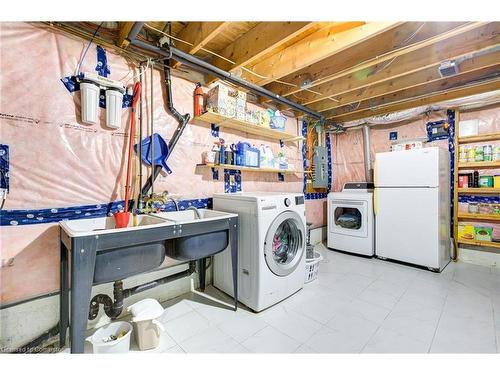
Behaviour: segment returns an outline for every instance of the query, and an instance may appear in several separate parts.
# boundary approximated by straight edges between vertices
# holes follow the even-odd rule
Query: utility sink
[[[184,236],[168,241],[166,250],[169,257],[183,261],[194,260],[211,256],[220,252],[227,248],[229,240],[229,234],[228,230],[221,230],[200,234]],[[176,223],[179,227],[182,232],[182,225],[193,223],[203,224],[209,227],[211,222],[222,220],[237,216],[234,214],[206,209],[197,209],[199,210],[187,209],[189,210],[157,213],[152,216],[160,218]]]
[[[115,222],[114,217],[106,217],[87,219],[60,221],[60,225],[65,232],[71,237],[86,236],[90,235],[103,234],[118,232],[122,232],[134,230],[139,230],[147,227],[165,225],[172,225],[171,221],[162,218],[149,215],[137,215],[135,218],[131,215],[128,227],[122,228],[115,228]]]
[[[64,221],[60,221],[60,227],[68,238],[78,238],[93,237],[99,242],[107,243],[106,248],[96,253],[96,263],[93,282],[97,284],[122,279],[140,273],[149,271],[159,267],[167,255],[171,258],[182,261],[190,261],[208,257],[226,249],[229,243],[229,229],[222,229],[216,224],[238,215],[206,209],[189,210],[139,215],[130,218],[129,226],[124,228],[115,228],[115,222],[113,217],[107,217]],[[172,238],[160,240],[148,237],[143,243],[131,245],[125,238],[137,238],[143,234],[142,230],[148,230],[156,229],[162,232],[162,228],[172,231],[176,235]],[[188,227],[193,225],[197,225],[196,234]],[[212,231],[210,229],[211,224],[217,228]]]

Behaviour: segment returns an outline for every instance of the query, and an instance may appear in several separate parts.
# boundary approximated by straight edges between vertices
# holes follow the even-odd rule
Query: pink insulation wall
[[[70,94],[60,81],[62,77],[75,74],[76,67],[88,42],[24,23],[1,23],[0,37],[1,53],[0,79],[1,83],[0,108],[1,142],[10,146],[10,191],[4,209],[36,209],[106,203],[124,198],[125,153],[130,110],[123,110],[122,129],[114,130],[105,127],[105,111],[101,110],[100,123],[92,127],[80,123],[80,92]],[[6,303],[58,290],[59,231],[57,222],[44,224],[0,227],[2,268],[0,277],[1,291],[0,302]],[[167,191],[178,199],[205,198],[224,191],[222,173],[219,181],[213,181],[210,168],[195,167],[201,161],[202,152],[210,149],[213,143],[209,124],[191,121],[168,161],[174,174],[160,177],[155,184],[155,191]],[[155,70],[153,80],[154,100],[151,104],[149,73],[143,90],[147,93],[144,108],[144,135],[150,119],[149,113],[152,104],[155,131],[168,140],[178,124],[165,110],[163,95],[163,81],[159,71]],[[276,174],[261,174],[253,172],[242,172],[242,186],[244,191],[278,191],[301,192],[303,187],[303,175],[285,175],[285,182],[279,182]],[[192,113],[194,83],[173,76],[173,92],[175,107],[182,113]],[[109,78],[133,84],[134,67],[131,62],[111,51],[107,51],[108,64],[111,71]],[[245,139],[256,145],[267,144],[277,153],[279,146],[278,142],[258,138],[248,134],[221,129],[220,136],[230,143]],[[324,223],[325,201],[307,201],[306,206],[308,220],[318,226]],[[285,150],[291,163],[299,170],[302,164],[301,143],[285,143]],[[94,71],[96,64],[96,50],[94,44],[89,49],[80,71]],[[299,126],[297,119],[287,118],[287,132],[298,132]],[[11,265],[5,265],[9,259],[14,259]]]
[[[354,181],[364,181],[366,177],[365,175],[363,151],[363,136],[361,128],[338,135],[332,135],[332,158],[333,178],[332,191],[341,191],[345,182]],[[427,137],[426,128],[426,123],[432,121],[446,119],[446,114],[444,110],[438,112],[434,112],[429,115],[425,115],[418,119],[407,122],[388,125],[375,125],[370,127],[371,160],[374,161],[376,153],[390,151],[391,143],[389,139],[389,133],[393,131],[397,131],[399,141],[408,140]],[[500,132],[500,106],[490,108],[475,110],[461,113],[461,120],[480,119],[479,133]],[[444,140],[432,142],[432,146],[436,146],[448,148],[448,142]]]

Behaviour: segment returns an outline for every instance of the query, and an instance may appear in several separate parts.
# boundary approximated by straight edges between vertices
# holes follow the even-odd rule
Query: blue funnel
[[[169,152],[168,146],[165,140],[158,134],[154,133],[152,137],[153,139],[153,153],[154,151],[153,159],[155,165],[161,165],[165,169],[168,174],[173,173],[166,163]],[[152,164],[151,151],[151,137],[147,137],[142,140],[142,153],[141,158],[144,163],[149,166]],[[139,144],[134,144],[134,150],[137,155],[139,148]]]

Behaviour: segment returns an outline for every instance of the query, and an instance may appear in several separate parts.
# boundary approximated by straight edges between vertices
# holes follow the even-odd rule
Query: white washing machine
[[[328,194],[328,227],[327,244],[328,248],[349,252],[366,256],[374,256],[375,252],[375,241],[373,200],[373,183],[360,182],[345,183],[342,192],[333,192]]]
[[[304,197],[301,193],[246,193],[215,194],[213,200],[213,209],[221,211],[237,213],[239,217],[238,286],[239,301],[257,312],[273,305],[292,295],[303,287],[305,268],[305,227],[306,223]],[[214,286],[228,294],[233,295],[230,252],[226,250],[214,257]]]

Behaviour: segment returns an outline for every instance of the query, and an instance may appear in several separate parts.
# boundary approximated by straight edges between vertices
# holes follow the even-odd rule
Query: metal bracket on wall
[[[217,168],[212,167],[211,169],[212,171],[212,176],[213,180],[219,180],[219,172]]]
[[[283,182],[284,182],[284,174],[279,172],[278,173],[278,181]]]
[[[211,126],[211,135],[214,137],[218,138],[219,136],[219,126],[216,126],[218,125],[212,123]]]
[[[280,139],[279,141],[280,147],[281,148],[285,147],[284,146],[284,141]]]

